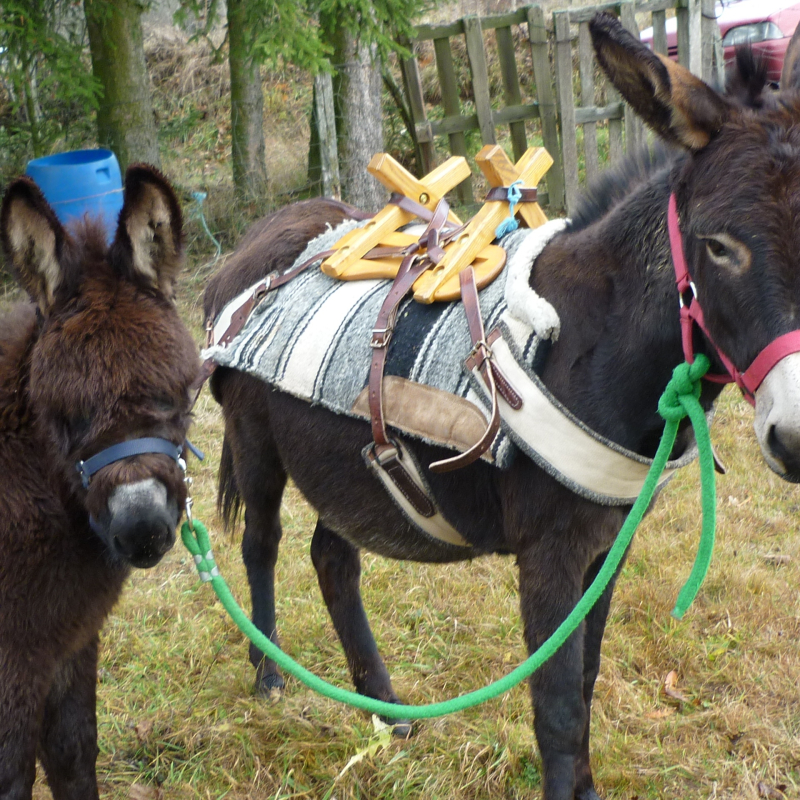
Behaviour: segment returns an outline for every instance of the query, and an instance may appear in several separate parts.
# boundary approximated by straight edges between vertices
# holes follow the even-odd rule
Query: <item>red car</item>
[[[780,76],[784,58],[788,44],[800,20],[800,3],[795,0],[724,0],[716,8],[724,52],[725,64],[732,62],[736,45],[749,43],[755,51],[762,53],[766,59],[769,81],[777,85]],[[673,17],[666,21],[668,52],[674,59],[677,54],[677,20]],[[640,39],[652,47],[653,28],[641,31]]]

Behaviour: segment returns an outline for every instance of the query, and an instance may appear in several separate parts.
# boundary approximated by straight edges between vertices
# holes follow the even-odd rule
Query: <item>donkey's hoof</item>
[[[593,787],[589,787],[581,792],[575,794],[575,800],[601,800],[600,796],[598,795]]]
[[[411,738],[414,735],[413,724],[410,720],[399,720],[382,716],[380,716],[381,721],[392,727],[392,737],[406,740]]]
[[[272,702],[276,702],[282,698],[285,685],[284,678],[279,674],[271,673],[257,677],[254,686],[254,694],[258,697],[268,700]]]

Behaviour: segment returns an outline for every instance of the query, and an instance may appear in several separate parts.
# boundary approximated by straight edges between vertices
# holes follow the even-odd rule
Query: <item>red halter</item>
[[[755,406],[755,392],[771,369],[783,358],[800,350],[800,330],[795,330],[778,337],[763,349],[744,373],[739,372],[732,362],[715,343],[706,328],[703,313],[696,295],[696,288],[687,269],[678,221],[676,198],[671,193],[668,208],[668,230],[679,295],[681,328],[684,357],[689,364],[694,362],[693,338],[693,324],[697,325],[715,349],[728,374],[705,375],[706,379],[719,383],[736,382],[748,403]],[[690,296],[687,303],[683,298],[688,292]]]

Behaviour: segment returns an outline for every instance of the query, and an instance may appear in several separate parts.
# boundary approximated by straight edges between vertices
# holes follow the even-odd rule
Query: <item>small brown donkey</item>
[[[181,265],[181,212],[171,187],[156,170],[138,165],[128,169],[118,232],[109,248],[103,230],[86,220],[67,232],[35,185],[25,178],[7,188],[0,218],[0,236],[13,272],[30,297],[0,319],[0,743],[0,799],[30,799],[38,755],[56,800],[90,800],[98,797],[95,770],[97,747],[95,696],[99,630],[118,597],[131,567],[153,567],[172,546],[186,496],[180,457],[189,423],[189,388],[199,368],[196,347],[173,302],[173,283]]]
[[[799,43],[793,42],[779,92],[765,88],[765,74],[742,56],[728,94],[718,93],[675,63],[658,57],[609,15],[601,13],[590,25],[599,62],[630,104],[675,149],[629,163],[610,172],[566,226],[531,262],[529,287],[551,302],[561,318],[561,334],[550,350],[540,376],[552,393],[582,422],[621,447],[652,458],[664,427],[657,403],[686,347],[708,355],[714,372],[747,371],[777,344],[797,339],[800,326],[800,70],[794,70]],[[424,473],[443,516],[472,547],[436,541],[412,526],[365,464],[361,451],[373,441],[369,424],[299,399],[235,368],[218,368],[211,382],[226,419],[220,476],[221,506],[231,513],[242,499],[246,507],[243,548],[257,627],[277,640],[273,573],[281,537],[280,498],[289,475],[319,515],[310,550],[324,597],[359,692],[388,701],[398,700],[373,638],[361,601],[359,547],[390,557],[432,562],[472,558],[485,553],[513,553],[519,568],[520,607],[528,649],[536,649],[566,617],[601,566],[625,516],[625,507],[602,505],[572,491],[521,452],[506,470],[478,461],[456,472]],[[544,800],[598,800],[589,761],[591,703],[613,585],[561,649],[530,679],[535,731],[542,757]],[[206,290],[205,307],[209,317],[271,270],[289,268],[311,239],[354,213],[333,201],[315,200],[285,208],[258,224]],[[767,465],[788,481],[800,481],[800,353],[779,360],[753,394],[756,432]],[[675,210],[692,283],[677,283],[668,230],[676,231]],[[259,689],[284,685],[276,665],[251,648]],[[403,440],[422,465],[450,456],[452,452],[410,439]],[[680,306],[694,311],[700,302],[706,325],[682,332]],[[701,403],[710,409],[721,384],[703,380]],[[424,325],[414,307],[397,325]],[[689,443],[683,427],[675,456]],[[290,332],[299,340],[303,318]]]

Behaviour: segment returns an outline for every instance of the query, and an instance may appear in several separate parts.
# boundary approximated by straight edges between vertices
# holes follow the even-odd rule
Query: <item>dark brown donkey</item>
[[[189,388],[199,369],[196,348],[173,303],[173,283],[181,264],[181,215],[173,190],[159,173],[142,165],[129,168],[118,232],[108,248],[103,229],[87,221],[66,232],[34,183],[22,178],[8,188],[1,208],[0,235],[11,267],[30,298],[0,319],[0,719],[0,799],[30,799],[38,755],[56,800],[85,800],[98,797],[95,773],[97,750],[95,694],[99,631],[132,567],[153,567],[172,546],[186,496],[180,457],[189,422]]]
[[[757,69],[740,75],[735,95],[721,95],[674,63],[659,58],[608,15],[598,15],[590,26],[600,64],[633,107],[675,150],[628,165],[607,178],[563,232],[536,258],[530,285],[559,311],[562,328],[542,373],[548,388],[585,424],[624,447],[652,458],[664,425],[656,404],[676,365],[683,361],[678,294],[667,232],[668,200],[675,194],[685,252],[710,338],[741,372],[774,340],[800,326],[800,83],[788,82],[773,97]],[[597,572],[628,510],[598,505],[574,494],[521,454],[505,471],[480,462],[453,473],[425,474],[445,518],[471,543],[472,549],[434,543],[410,525],[366,467],[360,451],[372,440],[369,425],[293,398],[244,373],[219,368],[211,384],[226,416],[220,502],[231,513],[241,498],[247,508],[243,552],[252,589],[253,617],[260,629],[276,639],[273,575],[281,532],[278,510],[288,474],[320,515],[310,548],[322,591],[359,692],[389,701],[397,699],[370,632],[359,595],[359,546],[386,556],[437,562],[497,552],[514,554],[519,566],[520,603],[527,645],[532,651],[559,625]],[[597,800],[589,757],[590,707],[612,586],[579,629],[530,682],[546,800]],[[218,310],[267,271],[288,268],[311,238],[348,216],[347,207],[325,200],[296,204],[259,223],[206,291],[205,311]],[[757,434],[768,465],[787,480],[800,480],[800,355],[789,355],[771,371],[755,395]],[[260,687],[283,685],[275,665],[251,650]],[[405,440],[423,466],[450,454],[445,450]],[[725,369],[706,335],[694,328],[694,349],[709,355],[716,373]],[[704,381],[701,400],[708,409],[720,391],[719,384]],[[675,452],[685,449],[689,437],[684,427]]]

